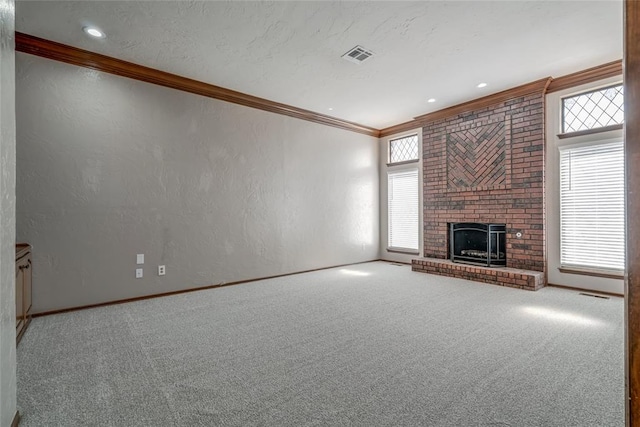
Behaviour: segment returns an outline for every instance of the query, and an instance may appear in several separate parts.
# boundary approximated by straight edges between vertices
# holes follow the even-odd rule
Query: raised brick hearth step
[[[412,260],[412,270],[414,271],[464,279],[516,288],[534,291],[546,286],[544,272],[510,268],[498,267],[486,267],[455,263],[449,260],[430,258],[417,258]]]

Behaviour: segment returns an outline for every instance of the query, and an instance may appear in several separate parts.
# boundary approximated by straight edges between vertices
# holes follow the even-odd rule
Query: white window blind
[[[390,248],[401,250],[406,250],[417,253],[419,249],[419,193],[418,172],[417,168],[409,171],[388,172],[388,244]]]
[[[624,270],[625,247],[624,224],[624,150],[622,141],[588,146],[562,148],[560,152],[561,258],[561,266]]]

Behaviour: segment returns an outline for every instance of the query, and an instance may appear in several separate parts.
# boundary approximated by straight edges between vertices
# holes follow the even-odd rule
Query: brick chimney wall
[[[428,123],[423,125],[424,187],[424,257],[448,259],[448,223],[457,222],[505,223],[507,228],[507,267],[539,271],[545,271],[544,188],[544,96],[542,92],[508,100],[499,104]],[[523,233],[521,238],[515,237],[518,232]]]

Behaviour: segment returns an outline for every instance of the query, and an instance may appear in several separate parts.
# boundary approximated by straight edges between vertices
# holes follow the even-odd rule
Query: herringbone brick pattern
[[[505,155],[505,141],[504,122],[489,125],[476,127],[453,133],[447,134],[447,165],[448,189],[457,189],[479,187],[491,187],[506,184]]]

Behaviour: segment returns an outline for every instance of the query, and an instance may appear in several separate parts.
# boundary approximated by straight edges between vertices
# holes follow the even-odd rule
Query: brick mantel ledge
[[[546,285],[544,272],[502,267],[486,267],[456,263],[449,260],[432,258],[417,258],[412,260],[412,271],[427,273],[470,280],[503,286],[534,291],[538,290]]]

